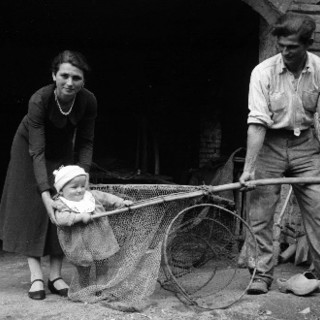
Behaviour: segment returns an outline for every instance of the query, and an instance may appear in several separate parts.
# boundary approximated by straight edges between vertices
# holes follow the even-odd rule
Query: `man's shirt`
[[[294,75],[287,69],[283,62],[281,54],[278,54],[264,61],[255,67],[251,75],[249,93],[249,107],[248,124],[261,124],[272,129],[278,129],[282,128],[295,131],[298,135],[301,130],[308,129],[313,123],[314,113],[318,111],[320,103],[319,101],[320,83],[320,58],[314,54],[307,52],[307,59],[306,64],[299,78],[295,79]]]

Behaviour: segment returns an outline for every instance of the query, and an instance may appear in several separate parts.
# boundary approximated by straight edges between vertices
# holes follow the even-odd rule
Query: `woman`
[[[14,252],[26,255],[31,275],[31,286],[28,294],[31,299],[41,300],[45,298],[43,275],[41,267],[41,257],[50,255],[50,272],[48,282],[48,288],[53,293],[67,297],[68,287],[61,277],[61,271],[63,254],[57,238],[56,221],[54,216],[52,195],[53,191],[53,171],[63,165],[76,163],[87,171],[90,167],[92,158],[95,118],[97,114],[97,104],[95,96],[84,87],[85,77],[89,68],[83,56],[79,52],[63,51],[52,62],[52,75],[54,83],[40,89],[31,96],[29,103],[28,112],[21,122],[15,135],[11,149],[11,155],[0,206],[0,238],[3,242],[3,250],[10,252]]]

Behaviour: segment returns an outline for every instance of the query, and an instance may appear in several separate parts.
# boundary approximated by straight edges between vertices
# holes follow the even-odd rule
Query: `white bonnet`
[[[69,165],[67,166],[63,166],[61,167],[57,170],[53,171],[54,177],[55,175],[55,180],[54,187],[56,188],[57,192],[61,192],[60,191],[64,186],[66,184],[74,178],[81,175],[85,175],[87,177],[87,181],[89,176],[84,169],[76,165]]]

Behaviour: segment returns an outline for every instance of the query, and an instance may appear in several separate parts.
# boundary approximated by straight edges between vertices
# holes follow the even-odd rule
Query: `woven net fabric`
[[[169,226],[165,236],[163,248],[162,277],[161,283],[162,287],[175,293],[180,300],[187,304],[208,310],[227,308],[242,298],[255,276],[239,266],[238,261],[243,240],[239,232],[240,227],[245,229],[248,234],[253,235],[246,222],[237,215],[235,211],[231,211],[225,206],[218,205],[216,198],[213,204],[208,202],[191,206],[183,210],[174,218]]]
[[[204,192],[198,196],[170,201],[165,201],[161,203],[139,208],[97,219],[108,219],[120,248],[118,252],[104,260],[93,260],[90,266],[79,266],[77,262],[81,258],[69,261],[76,266],[74,275],[70,285],[69,296],[70,300],[92,303],[100,301],[112,308],[129,311],[140,303],[154,292],[159,273],[161,261],[161,248],[165,233],[172,219],[183,209],[194,204],[203,202],[206,197]],[[202,188],[198,186],[164,185],[91,185],[91,189],[95,189],[113,194],[136,203],[158,197],[193,192]],[[91,255],[98,256],[97,247],[103,251],[104,243],[100,236],[98,245],[93,245],[96,240],[94,236],[90,238],[82,237],[83,247],[88,251],[93,247],[95,251]],[[64,236],[61,228],[58,232],[59,239]],[[67,257],[69,252],[65,252]]]

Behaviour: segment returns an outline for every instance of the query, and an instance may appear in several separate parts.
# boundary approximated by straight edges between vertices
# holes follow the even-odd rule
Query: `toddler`
[[[54,171],[55,179],[54,185],[58,193],[55,197],[55,216],[59,227],[58,232],[59,240],[62,248],[67,258],[78,268],[79,280],[84,286],[88,285],[91,266],[95,264],[96,270],[96,279],[97,283],[103,280],[106,273],[106,267],[105,260],[114,254],[120,249],[109,222],[109,218],[105,217],[92,220],[92,215],[113,209],[131,205],[132,201],[123,199],[117,196],[97,190],[89,190],[89,176],[81,167],[74,165],[68,165]]]

